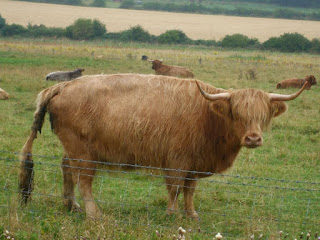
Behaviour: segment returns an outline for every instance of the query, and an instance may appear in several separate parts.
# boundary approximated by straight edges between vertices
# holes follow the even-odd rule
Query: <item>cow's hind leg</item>
[[[57,134],[61,141],[64,147],[65,155],[68,159],[65,163],[68,167],[63,167],[64,175],[64,194],[67,198],[67,206],[72,208],[73,207],[78,207],[74,199],[74,184],[78,184],[78,188],[81,196],[84,201],[86,213],[88,217],[99,218],[101,214],[99,209],[94,201],[92,193],[92,185],[94,176],[96,171],[95,169],[96,165],[93,161],[94,158],[88,149],[87,144],[83,142],[80,138],[68,129],[59,129]]]
[[[71,211],[81,211],[80,205],[75,201],[75,197],[74,190],[75,183],[73,178],[73,174],[76,174],[74,169],[70,164],[69,160],[65,156],[62,161],[62,165],[63,179],[63,190],[64,204],[70,212]]]
[[[187,179],[185,180],[184,189],[184,207],[186,214],[190,217],[198,219],[198,215],[195,210],[194,206],[193,199],[194,194],[197,183],[197,181],[192,179]]]

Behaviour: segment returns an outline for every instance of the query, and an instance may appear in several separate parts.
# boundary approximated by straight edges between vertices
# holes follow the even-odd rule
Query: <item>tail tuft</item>
[[[30,153],[29,153],[22,155],[21,169],[19,179],[19,185],[20,193],[22,198],[22,202],[26,204],[27,204],[29,196],[30,196],[32,191],[33,185],[33,179],[34,173],[33,168],[34,164]]]

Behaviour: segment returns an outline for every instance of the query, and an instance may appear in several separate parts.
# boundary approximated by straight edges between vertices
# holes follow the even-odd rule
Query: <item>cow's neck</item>
[[[211,116],[208,125],[209,134],[207,136],[207,142],[208,146],[211,150],[211,156],[209,156],[211,164],[208,164],[210,167],[209,171],[215,173],[220,173],[226,170],[231,167],[239,152],[241,148],[240,141],[235,136],[233,132],[230,127],[230,123],[226,120],[219,117],[211,112]]]

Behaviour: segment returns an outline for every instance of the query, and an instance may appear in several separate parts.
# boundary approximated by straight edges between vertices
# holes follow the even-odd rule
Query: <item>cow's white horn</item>
[[[270,98],[270,101],[289,101],[294,99],[298,97],[307,86],[309,84],[308,81],[306,81],[302,88],[297,92],[289,95],[276,94],[272,93],[269,94]]]
[[[197,85],[199,90],[205,99],[213,101],[216,100],[222,99],[226,99],[231,95],[228,93],[224,93],[210,94],[205,92],[200,86],[197,80],[195,80],[195,81]]]

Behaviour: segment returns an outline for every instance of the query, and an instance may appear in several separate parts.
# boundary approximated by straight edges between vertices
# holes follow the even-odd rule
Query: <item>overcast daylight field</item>
[[[286,113],[274,119],[270,129],[264,133],[264,145],[256,149],[242,149],[233,166],[222,175],[217,174],[199,181],[195,196],[195,207],[201,219],[197,221],[186,218],[183,209],[183,194],[179,197],[180,212],[173,216],[166,216],[167,191],[162,177],[155,172],[139,171],[110,173],[107,168],[98,172],[94,185],[94,196],[104,216],[98,220],[87,219],[83,212],[69,212],[64,208],[62,198],[62,175],[60,167],[63,148],[51,130],[47,116],[42,132],[34,142],[35,184],[31,202],[25,207],[21,206],[18,194],[19,153],[30,132],[37,94],[42,90],[55,84],[44,80],[47,73],[59,70],[71,70],[78,67],[84,68],[87,75],[98,74],[131,73],[154,74],[150,62],[140,60],[142,55],[162,59],[166,63],[191,68],[197,79],[225,89],[256,88],[269,92],[291,94],[297,89],[276,89],[276,84],[283,79],[295,77],[303,78],[311,74],[320,79],[320,56],[302,53],[284,53],[264,51],[236,50],[202,47],[155,45],[132,43],[118,43],[101,40],[93,41],[74,41],[62,39],[48,39],[0,38],[0,86],[10,94],[10,100],[0,101],[0,240],[9,236],[18,239],[154,239],[176,239],[180,225],[186,230],[186,240],[213,239],[219,231],[225,239],[261,239],[268,240],[291,239],[307,239],[307,233],[311,232],[312,240],[320,229],[320,88],[317,84],[294,100],[287,103],[288,109]],[[45,19],[37,10],[37,14],[27,13],[23,16],[19,9],[30,10],[45,7],[48,22],[41,22],[46,25],[62,23],[65,18],[65,26],[93,11],[110,11],[110,9],[101,9],[41,4],[0,0],[0,14],[10,23],[26,24],[30,22],[38,24]],[[182,29],[189,36],[203,37],[213,34],[210,28],[195,33],[191,29]],[[273,23],[278,34],[290,31],[279,26],[288,20],[262,19]],[[311,39],[319,34],[319,22],[310,22],[316,24],[310,27]],[[310,23],[303,21],[295,31],[303,34],[305,29],[302,25]],[[55,9],[69,9],[69,11],[56,11],[55,20],[49,15]],[[264,37],[274,36],[275,32],[263,30]],[[168,23],[161,24],[161,31],[169,30]],[[76,188],[76,197],[82,207],[83,203]],[[22,8],[7,9],[2,6],[22,6]],[[241,30],[240,17],[238,22],[232,24]],[[231,30],[224,29],[222,34],[232,34]],[[172,13],[156,13],[165,16],[173,16]],[[140,17],[132,14],[131,22]],[[113,31],[106,20],[107,30]],[[125,23],[122,29],[129,29]],[[68,12],[73,16],[65,17]],[[242,18],[250,23],[249,18]],[[243,32],[247,26],[242,25]],[[140,24],[152,33],[146,26]]]

